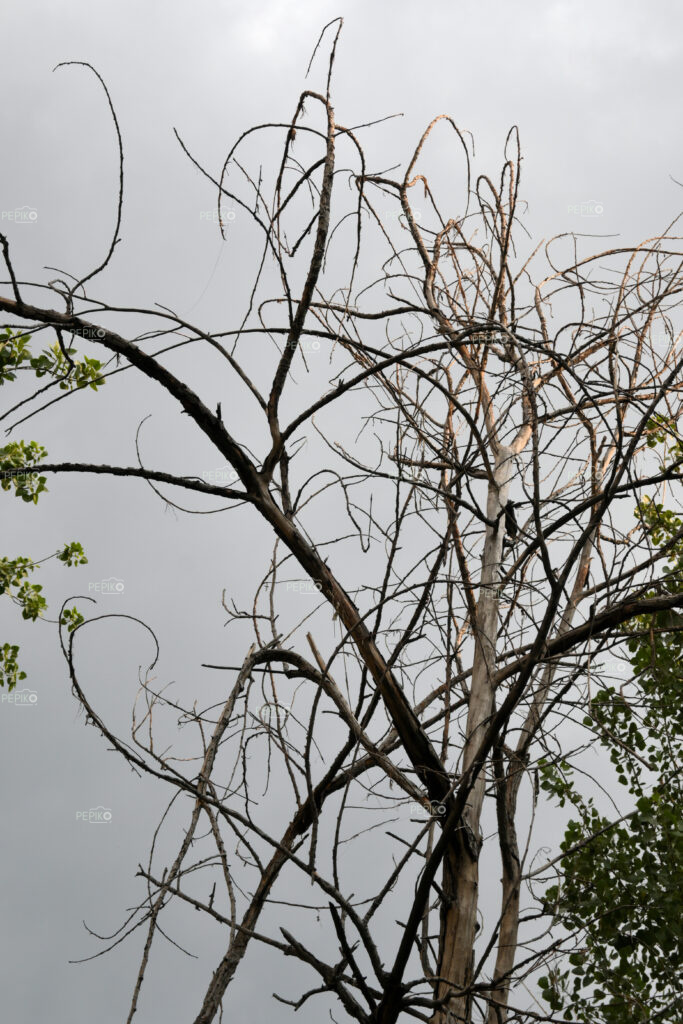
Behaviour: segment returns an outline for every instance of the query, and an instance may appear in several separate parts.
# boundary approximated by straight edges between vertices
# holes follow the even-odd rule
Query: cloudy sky
[[[528,205],[527,225],[537,241],[568,230],[596,234],[626,245],[661,232],[682,206],[683,155],[679,130],[683,69],[683,11],[677,2],[463,2],[390,0],[238,3],[233,0],[77,0],[7,0],[0,15],[0,212],[20,279],[48,281],[58,268],[80,276],[104,256],[113,225],[117,171],[115,142],[102,91],[84,68],[52,69],[61,61],[88,61],[104,76],[116,108],[125,144],[126,201],[121,246],[96,293],[121,306],[165,304],[215,330],[234,326],[243,312],[251,271],[258,257],[237,219],[227,244],[222,242],[213,218],[215,194],[179,149],[173,127],[204,166],[215,172],[238,134],[255,123],[291,117],[310,56],[323,24],[339,14],[345,17],[332,92],[337,119],[348,126],[399,113],[367,139],[369,162],[377,168],[406,163],[423,128],[436,114],[447,113],[474,136],[479,169],[498,169],[507,130],[518,125],[524,154],[522,194]],[[82,926],[111,935],[141,892],[134,877],[164,804],[151,782],[137,779],[76,712],[53,626],[23,624],[10,602],[1,602],[0,639],[21,642],[33,702],[0,702],[3,823],[0,860],[0,987],[3,1019],[16,1024],[119,1024],[124,1021],[137,965],[138,940],[84,966],[68,964],[101,948]],[[2,554],[44,557],[69,539],[83,542],[90,564],[74,571],[45,566],[43,582],[53,611],[68,593],[97,595],[105,612],[118,606],[153,623],[163,647],[158,681],[196,689],[200,703],[220,699],[222,685],[201,663],[233,663],[244,654],[224,625],[221,590],[244,597],[254,569],[249,547],[266,535],[244,517],[227,528],[221,516],[185,517],[166,508],[141,482],[59,479],[35,509],[2,496]],[[208,455],[165,418],[170,404],[133,379],[83,399],[76,430],[69,402],[56,406],[30,429],[55,457],[133,464],[135,429],[144,415],[143,450],[150,464],[171,466],[170,445],[186,473],[212,470]],[[103,715],[124,733],[140,667],[152,660],[152,643],[137,626],[95,627],[82,652],[83,679]],[[195,1017],[198,994],[216,960],[221,936],[199,929],[182,937],[194,960],[159,942],[137,1019],[183,1024]],[[234,1019],[253,1024],[285,1012],[270,1000],[271,991],[286,989],[288,965],[260,950],[246,960],[229,998]],[[105,808],[112,819],[96,825],[81,819],[92,808]],[[262,143],[251,153],[256,163],[280,152]],[[122,593],[99,595],[102,580],[120,581]],[[319,60],[308,82],[320,88],[324,66]],[[318,1021],[319,1009],[307,1006],[298,1019]],[[207,380],[207,402],[221,397]]]

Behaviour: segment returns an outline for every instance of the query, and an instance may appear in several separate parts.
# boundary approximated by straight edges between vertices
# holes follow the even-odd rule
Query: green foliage
[[[76,358],[76,350],[72,347],[65,350],[71,361],[71,367],[58,343],[44,350],[39,356],[30,359],[30,365],[38,378],[48,375],[59,380],[59,389],[64,390],[72,390],[89,386],[94,390],[104,383],[101,377],[102,362],[96,359],[84,357],[80,360]]]
[[[8,594],[22,607],[22,618],[34,621],[43,614],[47,604],[41,592],[42,585],[30,583],[29,573],[35,571],[36,565],[31,559],[20,557],[13,560],[3,557],[0,561],[0,594]]]
[[[67,631],[71,633],[72,632],[85,621],[84,616],[75,607],[64,609],[60,620],[60,624],[67,627]]]
[[[12,645],[5,643],[0,646],[0,686],[4,687],[7,684],[9,691],[13,690],[18,681],[23,681],[26,677],[26,673],[20,670],[18,665],[17,656],[19,649],[18,645]]]
[[[81,544],[77,542],[72,542],[64,546],[63,550],[57,554],[58,559],[69,566],[76,566],[81,564],[85,564],[89,561],[85,555]]]
[[[23,619],[34,621],[43,616],[48,604],[42,593],[42,586],[31,582],[30,576],[40,565],[23,555],[13,559],[5,557],[0,558],[0,595],[9,595],[21,608]],[[17,658],[19,647],[8,643],[0,644],[0,686],[8,685],[9,690],[13,689],[17,682],[26,678],[26,674],[19,669]],[[87,563],[87,558],[80,543],[70,542],[52,556],[69,566],[76,566]],[[76,608],[72,608],[64,612],[60,621],[71,632],[85,620]]]
[[[8,327],[0,331],[0,385],[16,379],[16,370],[31,359],[31,354],[28,348],[30,336],[19,332],[13,333]]]
[[[19,441],[11,443],[0,449],[0,485],[4,491],[8,491],[13,485],[15,489],[15,495],[25,501],[37,504],[40,493],[47,490],[45,478],[30,468],[44,459],[48,454],[46,449],[34,441],[29,442]]]
[[[38,379],[47,376],[57,382],[61,390],[72,390],[87,387],[97,390],[104,382],[101,376],[102,363],[97,359],[84,356],[80,359],[74,347],[62,349],[58,342],[46,348],[38,355],[34,356],[29,348],[30,336],[5,327],[0,333],[0,385],[10,381],[14,381],[18,370],[32,370]]]
[[[57,382],[60,390],[73,390],[86,387],[96,390],[104,382],[101,378],[102,363],[96,359],[85,357],[79,358],[73,346],[64,351],[58,342],[34,356],[30,349],[31,336],[5,327],[0,332],[0,386],[16,380],[18,370],[33,372],[37,378],[47,377]],[[37,504],[39,495],[46,490],[46,477],[40,475],[36,468],[47,456],[47,450],[36,442],[17,441],[0,448],[0,487],[6,492],[11,490],[25,502]],[[0,595],[8,595],[20,608],[24,619],[35,621],[43,616],[47,606],[41,585],[31,582],[30,575],[39,565],[31,559],[21,556],[13,559],[0,557]],[[19,645],[0,644],[0,687],[7,685],[10,691],[27,676],[18,665]],[[72,541],[53,555],[66,566],[79,566],[88,562],[80,542]],[[63,612],[60,622],[72,633],[85,619],[74,607]]]
[[[678,432],[676,424],[672,424],[666,417],[660,414],[656,414],[647,422],[647,444],[649,448],[662,447],[661,456],[662,460],[666,465],[683,458],[683,439]]]
[[[626,821],[601,832],[610,823],[591,807],[585,817],[570,822],[561,847],[566,852],[592,835],[592,842],[568,854],[562,863],[562,885],[549,888],[544,897],[563,927],[578,934],[578,948],[570,955],[567,969],[557,969],[539,982],[553,1012],[564,1009],[564,1019],[592,1023],[619,1024],[648,1021],[660,1011],[666,1021],[683,1020],[683,1005],[679,975],[683,942],[680,924],[683,914],[683,827],[681,821],[681,783],[674,791],[658,783],[649,794],[638,798],[636,812]]]
[[[608,752],[619,782],[628,790],[635,811],[624,821],[613,826],[578,794],[567,763],[541,765],[541,786],[563,806],[568,800],[580,814],[568,826],[560,849],[568,853],[562,862],[562,881],[547,891],[544,898],[559,923],[577,935],[579,945],[564,968],[557,968],[539,981],[544,997],[554,1013],[563,1011],[565,1020],[592,1024],[622,1024],[655,1020],[683,1023],[683,996],[679,973],[683,959],[683,799],[683,616],[670,610],[633,619],[624,629],[634,680],[618,690],[608,685],[598,690],[584,724],[593,729]],[[657,593],[683,593],[683,542],[676,536],[683,524],[676,514],[644,499],[636,513],[655,548],[667,545],[668,568],[657,585]],[[652,423],[651,444],[667,443],[667,459],[680,459],[683,448],[677,434],[663,423]],[[594,836],[576,851],[573,847]]]

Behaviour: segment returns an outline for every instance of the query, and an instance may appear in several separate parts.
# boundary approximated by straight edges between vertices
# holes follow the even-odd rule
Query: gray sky
[[[319,29],[337,13],[345,16],[332,96],[338,120],[348,126],[397,112],[405,115],[367,134],[368,163],[378,168],[406,163],[423,128],[435,114],[448,113],[475,136],[478,169],[499,171],[505,134],[517,123],[524,153],[522,192],[529,205],[527,225],[537,241],[563,231],[592,231],[626,245],[661,232],[681,208],[683,168],[679,131],[683,68],[683,9],[672,0],[650,5],[634,2],[403,2],[234,2],[9,0],[1,11],[0,206],[20,279],[51,279],[46,265],[83,274],[102,257],[112,233],[117,172],[114,138],[101,89],[83,68],[52,69],[60,60],[91,62],[108,83],[125,141],[126,198],[122,244],[95,293],[123,306],[166,304],[216,330],[236,325],[260,250],[242,251],[250,238],[237,215],[225,247],[212,220],[216,194],[184,157],[171,131],[175,126],[195,156],[214,172],[239,133],[253,123],[290,118]],[[24,624],[8,602],[1,602],[0,639],[20,642],[35,704],[0,703],[3,822],[0,878],[2,1019],[17,1024],[118,1024],[125,1019],[141,944],[136,940],[85,966],[67,964],[101,948],[82,928],[82,919],[99,934],[114,932],[142,890],[134,876],[164,805],[155,785],[136,778],[77,714],[53,626]],[[225,681],[199,667],[201,662],[233,663],[244,655],[237,635],[225,630],[220,590],[244,598],[254,569],[248,549],[268,536],[248,513],[200,518],[171,514],[142,482],[59,479],[35,509],[2,494],[2,554],[43,557],[68,540],[81,540],[91,561],[84,568],[41,570],[52,613],[68,593],[92,594],[100,580],[123,580],[125,593],[101,598],[102,611],[119,607],[152,623],[162,642],[159,683],[174,681],[206,703],[221,698]],[[214,468],[215,458],[166,417],[171,404],[130,375],[125,388],[111,384],[100,395],[84,396],[79,423],[92,412],[93,431],[74,430],[70,402],[61,403],[19,436],[41,440],[55,458],[135,463],[134,432],[142,416],[153,413],[141,434],[147,463],[198,472]],[[137,1018],[142,1023],[191,1021],[223,940],[184,914],[171,934],[200,958],[191,961],[159,939]],[[153,646],[139,627],[121,624],[95,628],[84,642],[81,677],[103,715],[125,733],[139,665],[149,663]],[[229,1009],[245,1024],[289,1015],[269,998],[273,990],[288,992],[290,966],[263,949],[251,950],[231,990]],[[112,821],[97,825],[77,820],[77,811],[110,808]],[[38,215],[28,223],[16,224],[9,214],[27,206]],[[301,1012],[304,1024],[322,1019],[322,1003]],[[280,151],[260,142],[252,154],[264,161]],[[319,88],[324,66],[319,59],[310,81]],[[206,381],[207,405],[222,396]],[[191,376],[205,366],[178,361]]]

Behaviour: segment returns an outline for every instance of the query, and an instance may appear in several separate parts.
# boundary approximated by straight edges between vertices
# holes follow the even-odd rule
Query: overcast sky
[[[102,91],[84,68],[51,69],[61,61],[88,61],[101,73],[111,92],[125,141],[126,200],[121,247],[96,293],[121,306],[165,304],[215,330],[234,326],[243,310],[257,247],[245,257],[239,219],[225,245],[213,221],[215,194],[180,151],[173,127],[203,164],[215,173],[238,134],[254,123],[290,118],[303,85],[306,66],[323,24],[340,13],[344,18],[332,94],[338,121],[348,126],[401,112],[367,139],[369,162],[375,168],[405,165],[425,124],[445,112],[474,135],[478,168],[498,171],[507,130],[518,124],[524,156],[522,192],[535,241],[566,231],[591,232],[628,244],[661,232],[681,208],[680,99],[683,92],[683,10],[676,0],[591,2],[377,2],[180,0],[7,0],[0,15],[0,211],[20,279],[49,281],[59,269],[78,275],[90,270],[106,251],[113,224],[117,170],[115,142]],[[3,824],[0,859],[0,1017],[13,1024],[120,1024],[125,1019],[140,951],[136,940],[85,966],[66,963],[100,950],[81,922],[103,935],[113,933],[142,891],[134,876],[164,805],[151,782],[138,779],[76,712],[53,625],[22,623],[10,602],[0,602],[0,641],[21,642],[33,703],[0,702]],[[249,547],[267,534],[245,514],[227,526],[221,516],[188,517],[168,510],[141,481],[55,479],[36,509],[2,497],[1,555],[45,556],[69,539],[83,542],[90,564],[76,570],[45,568],[43,581],[53,612],[68,593],[94,593],[102,580],[120,580],[124,592],[100,600],[153,623],[163,645],[158,681],[195,687],[201,704],[221,697],[223,683],[199,664],[240,661],[245,653],[224,626],[221,589],[244,596],[253,573]],[[141,435],[148,464],[172,466],[168,446],[178,443],[181,472],[212,470],[212,456],[165,420],[170,403],[130,378],[125,390],[114,385],[84,399],[75,432],[70,402],[61,403],[30,428],[55,458],[134,463],[134,434],[143,415],[152,414]],[[198,928],[173,935],[200,958],[188,960],[160,938],[136,1021],[185,1024],[195,1018],[197,1001],[221,949],[221,935]],[[83,680],[104,715],[124,733],[140,667],[152,660],[152,644],[138,627],[96,628],[82,647]],[[269,994],[287,987],[289,966],[261,949],[250,952],[229,995],[230,1019],[252,1024],[289,1015]],[[105,807],[112,819],[96,825],[78,819],[78,812]],[[323,1019],[315,1004],[298,1015],[307,1024]],[[280,152],[264,143],[253,152],[262,161]],[[320,89],[324,64],[317,62],[310,82]],[[207,381],[207,401],[220,399]]]

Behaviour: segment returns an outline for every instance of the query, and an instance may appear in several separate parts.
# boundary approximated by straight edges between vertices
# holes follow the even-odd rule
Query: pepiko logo
[[[267,702],[259,708],[258,717],[263,725],[269,728],[276,728],[279,726],[284,726],[291,713],[291,705],[283,702]]]
[[[210,470],[203,470],[201,475],[203,480],[207,483],[219,486],[234,483],[238,478],[238,473],[229,466],[225,466]]]
[[[0,221],[9,222],[17,224],[32,224],[36,222],[38,218],[38,211],[34,208],[25,206],[12,210],[6,210],[0,211]]]
[[[124,593],[124,581],[113,576],[99,581],[93,581],[89,582],[88,587],[89,592],[93,592],[103,595],[112,595],[116,596]]]
[[[307,580],[304,579],[300,580],[291,580],[285,581],[285,590],[300,594],[316,594],[321,591],[322,585],[317,581]]]
[[[593,200],[589,200],[581,203],[569,204],[568,209],[568,213],[585,217],[596,217],[601,216],[604,212],[604,207],[601,202]]]
[[[104,824],[112,823],[112,814],[111,810],[100,805],[98,807],[76,812],[76,821],[85,821],[89,823]]]
[[[409,804],[410,820],[422,822],[432,819],[436,820],[444,818],[446,814],[446,805],[437,801],[430,801],[426,799],[422,802],[413,801]]]
[[[223,208],[220,211],[220,215],[216,208],[208,210],[199,211],[199,220],[215,224],[230,222],[234,222],[236,215],[235,210]]]
[[[320,341],[314,338],[307,337],[303,337],[295,341],[286,341],[284,347],[286,349],[293,349],[306,355],[315,354],[321,352],[321,345]]]
[[[25,688],[21,690],[14,690],[10,692],[0,694],[0,703],[11,704],[17,706],[30,707],[35,705],[38,701],[38,694],[30,689]]]

